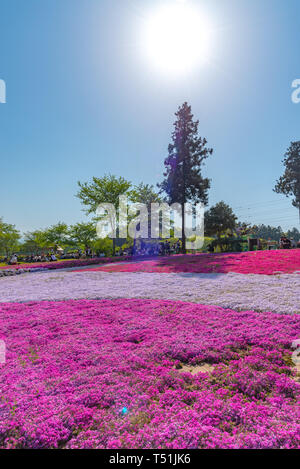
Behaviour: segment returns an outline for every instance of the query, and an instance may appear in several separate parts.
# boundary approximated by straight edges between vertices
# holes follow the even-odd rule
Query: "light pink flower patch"
[[[291,370],[291,342],[300,336],[300,317],[270,313],[238,312],[220,307],[161,300],[73,300],[58,302],[0,303],[0,339],[6,343],[6,362],[1,364],[0,386],[1,390],[0,413],[0,446],[6,448],[240,448],[300,448],[300,431],[299,386]],[[197,366],[204,364],[211,365],[203,368],[204,372],[194,374],[182,372],[182,365]]]

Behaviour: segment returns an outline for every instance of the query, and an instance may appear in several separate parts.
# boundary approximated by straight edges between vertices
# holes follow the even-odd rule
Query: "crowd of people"
[[[136,256],[147,257],[166,256],[174,254],[179,254],[181,251],[181,243],[179,240],[173,244],[169,240],[161,241],[156,243],[143,241],[144,240],[136,240],[133,245],[125,249],[119,248],[116,253],[117,256]],[[106,255],[101,252],[94,253],[89,247],[84,250],[79,249],[70,253],[59,253],[59,256],[53,251],[45,253],[26,255],[21,255],[19,256],[15,253],[8,257],[1,260],[9,265],[15,265],[21,262],[32,263],[53,262],[59,259],[77,259],[97,257],[103,257]],[[279,244],[279,249],[289,249],[300,248],[300,241],[296,241],[292,238],[288,238],[285,236],[281,236]],[[214,252],[214,248],[211,243],[208,247],[208,252]]]
[[[5,258],[4,261],[5,263],[6,261],[8,265],[13,265],[17,264],[20,260],[23,262],[27,263],[48,262],[52,262],[57,261],[57,257],[52,251],[52,253],[32,255],[24,256],[20,259],[16,253],[13,254],[9,259]]]
[[[280,249],[289,249],[300,248],[300,241],[296,242],[293,238],[290,238],[290,239],[285,236],[282,236],[280,239],[280,243],[279,245]]]
[[[89,248],[84,249],[86,250],[77,249],[76,251],[56,254],[54,251],[46,253],[43,252],[38,254],[22,255],[18,255],[17,253],[13,253],[10,257],[6,257],[1,260],[9,265],[15,265],[19,263],[39,263],[56,261],[59,259],[63,260],[68,259],[78,259],[98,257],[103,257],[106,255],[100,251],[95,253]],[[168,240],[157,243],[149,243],[139,240],[134,245],[125,249],[120,248],[116,253],[117,256],[161,256],[181,253],[180,252],[181,246],[180,240],[172,244]]]
[[[93,252],[90,248],[86,248],[85,250],[78,249],[78,250],[72,252],[68,252],[61,255],[60,258],[61,259],[75,259],[86,258],[90,258],[94,257],[94,253]],[[100,257],[98,254],[100,253],[96,253],[96,257]]]
[[[59,259],[74,259],[89,258],[94,257],[94,254],[90,248],[83,251],[80,249],[70,253],[64,253],[64,252],[57,254],[53,251],[45,253],[43,252],[38,254],[22,255],[18,255],[14,253],[9,257],[4,257],[3,262],[9,265],[15,265],[21,262],[24,263],[34,263],[53,262]],[[101,257],[100,254],[97,254],[97,257]]]
[[[121,247],[117,254],[117,255],[121,256],[125,255],[130,256],[139,256],[143,257],[148,256],[162,256],[174,254],[179,254],[181,250],[181,243],[179,240],[175,243],[171,244],[168,240],[156,243],[149,243],[139,240],[139,242],[134,243],[134,245],[129,248],[122,250]]]

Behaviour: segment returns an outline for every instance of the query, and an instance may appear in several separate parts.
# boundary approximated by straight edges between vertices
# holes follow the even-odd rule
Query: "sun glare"
[[[163,72],[175,74],[184,74],[191,71],[197,65],[207,61],[210,49],[211,41],[210,29],[205,19],[200,13],[196,7],[189,6],[186,2],[179,1],[174,4],[169,4],[161,7],[147,20],[145,31],[145,52],[149,60]]]

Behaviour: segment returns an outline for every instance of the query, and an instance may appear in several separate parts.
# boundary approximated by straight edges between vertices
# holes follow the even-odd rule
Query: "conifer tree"
[[[210,179],[202,177],[202,168],[204,164],[204,160],[213,153],[212,149],[207,147],[207,140],[198,135],[198,131],[199,121],[193,119],[191,108],[186,101],[178,110],[176,114],[176,120],[174,124],[174,130],[172,134],[172,142],[168,148],[168,156],[164,161],[165,166],[164,179],[159,186],[162,192],[167,194],[169,203],[180,203],[182,207],[182,253],[186,252],[185,222],[184,217],[184,204],[188,202],[195,204],[201,202],[206,205],[208,201],[208,190],[210,187]]]

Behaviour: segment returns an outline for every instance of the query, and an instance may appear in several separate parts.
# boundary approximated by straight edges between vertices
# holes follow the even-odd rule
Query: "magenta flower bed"
[[[279,272],[284,273],[289,273],[300,272],[300,249],[292,250],[256,251],[252,252],[211,254],[205,254],[167,257],[124,264],[120,264],[113,266],[100,266],[97,268],[88,270],[100,270],[112,272],[147,272],[176,273],[180,272],[203,273],[227,273],[231,272],[247,274],[261,274],[272,275]]]
[[[291,342],[300,336],[300,317],[271,313],[237,312],[219,307],[198,305],[172,301],[124,299],[114,300],[17,303],[0,303],[0,338],[5,340],[7,348],[6,364],[1,364],[0,447],[8,448],[300,448],[299,386],[291,370]],[[192,375],[175,368],[187,363],[193,365],[207,363],[214,365],[214,371]]]

